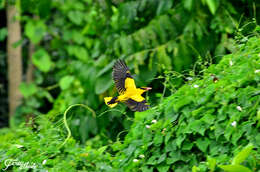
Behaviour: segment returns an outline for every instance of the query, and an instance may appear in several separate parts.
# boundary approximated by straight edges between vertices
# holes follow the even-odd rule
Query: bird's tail
[[[115,100],[117,100],[117,97],[105,97],[104,100],[106,104],[107,105],[111,108],[115,107],[118,103],[119,102]]]

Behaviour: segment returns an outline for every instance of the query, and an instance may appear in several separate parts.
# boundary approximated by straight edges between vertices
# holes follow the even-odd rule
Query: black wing
[[[120,94],[123,94],[124,91],[126,91],[125,84],[125,80],[127,77],[132,78],[131,74],[130,73],[129,68],[128,68],[123,60],[117,60],[114,65],[113,68],[113,74],[112,72],[113,79],[115,83],[117,89]]]
[[[141,101],[143,102],[138,102],[132,99],[129,99],[124,102],[132,111],[139,111],[139,112],[147,110],[149,107],[149,106],[146,101],[146,100]]]

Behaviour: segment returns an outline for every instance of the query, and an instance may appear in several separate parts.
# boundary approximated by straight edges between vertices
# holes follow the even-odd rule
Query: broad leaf
[[[31,96],[37,92],[37,86],[33,83],[28,83],[30,84],[22,82],[19,87],[19,89],[22,94],[25,98],[27,98]]]
[[[62,90],[64,90],[70,87],[70,86],[74,80],[74,77],[69,75],[65,76],[62,78],[61,79],[59,82],[59,86],[60,86]]]
[[[104,93],[107,89],[109,89],[113,82],[112,77],[111,79],[111,74],[109,74],[111,73],[107,74],[103,76],[98,78],[96,82],[95,91],[96,94],[100,94]]]
[[[207,139],[209,138],[201,139],[203,138],[199,138],[196,142],[197,147],[203,152],[206,152],[208,145],[209,147],[210,141]]]
[[[207,6],[208,4],[209,9],[212,14],[216,14],[215,13],[218,7],[218,3],[217,0],[206,0]]]
[[[253,172],[251,170],[244,166],[240,165],[219,165],[220,169],[221,168],[226,172]]]
[[[78,11],[70,11],[68,14],[69,19],[74,23],[74,24],[79,25],[82,23],[83,19],[84,16],[82,12]]]
[[[43,49],[40,49],[34,53],[32,57],[32,61],[35,66],[40,70],[43,72],[47,72],[51,69],[52,63],[51,59],[48,53]]]
[[[1,28],[0,31],[0,41],[3,41],[6,37],[8,33],[7,28]]]
[[[232,164],[238,165],[242,163],[249,155],[253,148],[253,146],[254,145],[250,144],[247,146],[240,152],[235,156],[232,162]]]
[[[46,26],[43,21],[39,20],[37,21],[29,21],[25,26],[25,35],[35,44],[39,43],[41,41],[45,34],[46,30]]]

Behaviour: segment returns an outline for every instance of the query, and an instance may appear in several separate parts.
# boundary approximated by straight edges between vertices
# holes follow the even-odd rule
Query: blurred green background
[[[108,107],[103,103],[103,98],[108,95],[113,96],[117,94],[111,77],[112,67],[116,59],[124,59],[129,67],[136,81],[137,86],[149,86],[154,89],[147,94],[148,102],[153,106],[159,103],[161,99],[173,93],[186,81],[195,76],[199,77],[203,70],[211,64],[219,62],[224,55],[235,51],[234,43],[246,36],[251,34],[260,20],[259,12],[260,8],[260,3],[255,0],[139,0],[133,1],[125,0],[11,0],[0,0],[0,102],[0,127],[10,126],[15,127],[24,122],[42,115],[48,115],[54,122],[60,119],[64,111],[71,105],[77,103],[86,104],[95,111],[97,115],[102,114],[97,118],[92,118],[91,113],[82,108],[76,108],[69,112],[69,123],[73,136],[82,143],[86,142],[88,138],[99,135],[105,143],[108,140],[115,140],[117,135],[131,126],[133,113],[123,105],[116,107],[117,111],[109,111],[104,114]],[[14,62],[11,58],[11,53],[20,50]],[[13,98],[10,94],[19,91],[17,99]],[[11,80],[19,81],[19,85],[13,86]],[[9,107],[11,102],[18,102],[16,106]],[[16,13],[15,17],[10,17],[10,13]],[[7,72],[12,67],[14,72]],[[8,26],[8,22],[16,24]],[[9,38],[17,38],[13,42]],[[11,46],[11,50],[7,52],[7,48]],[[126,116],[121,114],[126,111]],[[124,137],[124,132],[119,136]]]

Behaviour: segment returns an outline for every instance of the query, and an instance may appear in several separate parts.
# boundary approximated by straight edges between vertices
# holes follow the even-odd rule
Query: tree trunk
[[[9,119],[14,113],[16,108],[20,103],[22,97],[20,92],[19,91],[19,86],[22,80],[22,60],[21,45],[14,47],[14,43],[16,43],[21,40],[21,32],[20,23],[15,17],[18,13],[18,12],[15,6],[7,3],[7,24],[8,32],[7,45],[8,61],[8,91],[9,111]]]

